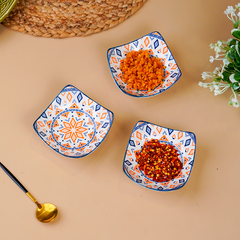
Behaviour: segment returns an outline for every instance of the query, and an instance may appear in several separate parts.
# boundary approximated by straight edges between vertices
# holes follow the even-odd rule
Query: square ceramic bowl
[[[143,121],[139,121],[135,126],[131,134],[125,154],[123,165],[123,170],[126,175],[133,181],[141,186],[152,190],[161,191],[170,191],[182,188],[185,185],[189,178],[191,173],[194,161],[195,156],[196,144],[196,138],[194,133],[183,131],[176,130],[159,126],[148,122]],[[140,151],[143,146],[144,142],[152,139],[157,139],[161,142],[173,145],[177,149],[179,154],[180,154],[179,158],[183,164],[183,167],[179,175],[175,178],[167,182],[156,182],[152,180],[145,176],[143,172],[139,170],[138,165],[136,159],[135,153]]]
[[[120,90],[128,95],[136,97],[147,97],[154,96],[161,93],[165,91],[171,87],[178,81],[182,74],[167,44],[161,35],[161,34],[155,31],[140,38],[131,42],[115,47],[108,49],[107,53],[107,57],[110,70],[113,78]],[[164,75],[164,82],[161,87],[161,85],[157,86],[154,90],[150,91],[143,91],[130,89],[127,84],[122,81],[122,73],[120,69],[120,65],[123,59],[126,58],[126,54],[131,51],[139,51],[140,49],[149,50],[151,56],[158,57],[165,67]]]
[[[45,110],[37,119],[34,123],[33,126],[35,130],[42,140],[50,147],[57,152],[65,156],[75,158],[83,157],[94,151],[102,142],[110,130],[113,120],[114,114],[87,96],[77,88],[71,85],[66,85],[62,90]]]

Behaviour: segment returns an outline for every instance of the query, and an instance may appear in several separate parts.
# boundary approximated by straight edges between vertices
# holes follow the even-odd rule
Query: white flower
[[[233,103],[233,106],[237,108],[239,107],[239,103]]]
[[[220,70],[220,68],[219,67],[216,67],[213,72],[216,76],[219,72]]]
[[[218,46],[217,45],[214,49],[215,52],[218,53],[222,51],[222,49]]]
[[[240,104],[237,98],[236,97],[231,100],[231,101],[234,107],[238,108],[240,105]]]
[[[209,78],[209,76],[207,72],[204,72],[200,75],[202,75],[202,79],[205,80]]]
[[[229,15],[227,14],[232,14],[237,10],[235,9],[231,6],[227,6],[229,7],[224,11],[224,14]]]
[[[238,99],[237,98],[233,98],[232,101],[232,103],[239,103]]]
[[[233,89],[232,88],[233,94],[230,98],[229,104],[232,105],[237,108],[240,106],[239,99],[238,101],[237,96]]]
[[[240,8],[240,3],[237,3],[239,4],[235,5],[236,8]]]
[[[223,61],[224,65],[227,65],[231,62],[226,58],[224,58]]]
[[[200,83],[197,84],[201,87],[208,88],[209,87],[209,83],[198,82]]]
[[[217,95],[223,94],[221,93],[223,92],[219,89],[215,89],[214,92],[215,97]]]
[[[212,56],[210,56],[210,60],[208,60],[212,63],[214,61],[214,57]]]
[[[234,66],[234,61],[231,55],[229,58],[229,53],[235,52],[240,57],[239,44],[238,40],[234,40],[230,38],[226,41],[218,41],[214,44],[212,43],[208,46],[215,51],[215,56],[210,56],[209,60],[211,64],[212,62],[219,60],[224,62],[220,66],[215,68],[213,72],[202,72],[202,81],[213,77],[213,81],[209,83],[203,81],[198,83],[199,87],[209,88],[209,90],[213,92],[215,96],[222,94],[229,89],[231,89],[233,93],[229,100],[229,104],[235,107],[240,107],[240,100],[236,99],[238,94],[240,98],[240,94],[235,93],[240,90],[240,82],[236,81],[237,75],[234,74],[235,70],[231,68],[233,64]],[[236,31],[240,31],[240,2],[234,7],[229,5],[224,12],[227,16],[233,23],[234,30],[233,28],[231,32],[232,34]],[[233,74],[229,73],[233,71]],[[230,47],[230,42],[232,43]],[[229,78],[229,80],[225,78]]]
[[[197,84],[201,87],[208,88],[209,86],[209,84],[207,83],[200,82]]]
[[[209,45],[211,49],[214,49],[215,47],[216,46],[212,43]]]
[[[217,41],[217,44],[220,48],[222,46],[222,42],[221,41]]]
[[[220,76],[223,80],[223,75],[220,71],[218,74],[219,78]]]

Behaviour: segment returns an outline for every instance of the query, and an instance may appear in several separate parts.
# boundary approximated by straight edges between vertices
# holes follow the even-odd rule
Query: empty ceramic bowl
[[[131,134],[125,154],[123,165],[123,170],[126,175],[133,181],[141,186],[152,190],[161,191],[170,191],[182,188],[185,185],[189,178],[191,173],[194,161],[195,156],[196,144],[196,138],[194,133],[190,132],[176,130],[159,126],[158,125],[143,121],[139,121],[135,126]],[[174,146],[178,152],[179,158],[183,165],[182,169],[178,176],[171,180],[167,182],[158,182],[154,181],[146,176],[143,172],[139,170],[138,164],[136,161],[136,153],[142,150],[143,145],[146,140],[150,140],[152,139],[156,139],[163,143],[169,144]]]
[[[110,130],[114,117],[113,113],[96,102],[87,96],[77,88],[71,85],[67,85],[56,97],[43,113],[36,120],[33,125],[34,129],[43,141],[50,147],[57,152],[65,156],[76,158],[86,156],[95,150],[102,142]]]
[[[181,76],[181,72],[167,44],[161,35],[161,34],[155,31],[129,43],[124,44],[119,46],[108,49],[107,53],[107,57],[110,70],[113,78],[115,82],[121,91],[131,96],[138,97],[147,97],[154,96],[163,92],[170,88],[174,84],[178,81]],[[120,69],[120,65],[122,61],[126,58],[126,54],[131,51],[139,51],[140,49],[149,50],[151,56],[157,57],[162,62],[165,67],[164,72],[164,82],[151,91],[143,90],[134,90],[130,88],[126,83],[122,81],[122,73]]]

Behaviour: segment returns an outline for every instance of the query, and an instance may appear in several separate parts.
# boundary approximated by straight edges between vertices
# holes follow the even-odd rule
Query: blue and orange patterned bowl
[[[182,74],[167,44],[163,38],[160,33],[155,31],[140,38],[131,42],[115,47],[108,49],[107,53],[107,57],[110,71],[115,82],[121,91],[128,95],[136,97],[148,97],[157,95],[165,91],[174,85],[178,81]],[[160,59],[165,67],[165,71],[164,82],[162,85],[157,86],[154,90],[150,91],[143,91],[130,89],[127,84],[122,81],[122,73],[119,68],[122,60],[126,58],[126,54],[131,51],[139,51],[140,49],[149,50],[150,56],[154,56]]]
[[[176,130],[168,128],[162,127],[158,125],[143,121],[139,121],[135,126],[131,134],[125,154],[123,165],[123,170],[126,175],[133,181],[141,186],[152,190],[161,191],[170,191],[182,188],[187,182],[190,176],[192,169],[194,161],[196,148],[196,138],[194,133],[190,132]],[[183,167],[179,175],[175,178],[167,182],[156,182],[152,180],[145,176],[143,172],[139,170],[138,165],[136,159],[135,153],[140,151],[143,146],[144,142],[153,139],[157,139],[161,142],[173,145],[177,150],[179,154],[179,159],[183,163]]]
[[[71,85],[66,85],[62,90],[45,110],[37,119],[34,123],[33,126],[35,130],[40,137],[47,145],[60,154],[68,157],[77,158],[86,156],[95,150],[102,142],[104,140],[110,129],[113,121],[114,114],[87,96],[77,88]]]

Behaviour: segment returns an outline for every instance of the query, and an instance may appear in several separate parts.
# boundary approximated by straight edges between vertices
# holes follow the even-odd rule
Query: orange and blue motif
[[[143,121],[139,121],[135,126],[131,134],[125,154],[123,165],[123,170],[126,175],[132,180],[138,184],[149,189],[159,191],[170,191],[182,188],[185,185],[189,178],[191,173],[195,157],[196,145],[196,137],[194,133],[190,132],[176,130],[164,127],[158,125]],[[144,142],[153,139],[157,139],[161,142],[173,145],[177,150],[179,154],[179,159],[183,163],[183,167],[179,175],[175,178],[167,182],[156,182],[146,177],[143,172],[139,170],[138,165],[136,161],[136,157],[135,153],[140,151],[143,146]]]
[[[71,85],[67,85],[57,96],[48,107],[34,123],[33,126],[37,133],[45,143],[57,152],[65,156],[72,157],[83,157],[95,150],[104,139],[110,130],[113,120],[113,113],[88,97],[78,89]]]
[[[115,47],[108,49],[107,53],[107,57],[110,71],[115,82],[121,91],[131,96],[138,97],[147,97],[154,96],[161,93],[165,91],[171,87],[178,81],[182,74],[167,44],[163,38],[160,33],[155,31],[140,38],[136,40],[120,46]],[[165,67],[164,74],[164,83],[158,86],[151,91],[142,90],[136,90],[129,88],[127,84],[122,81],[122,73],[120,69],[120,65],[123,59],[126,58],[126,54],[131,51],[139,51],[140,49],[149,50],[151,56],[158,57]]]

